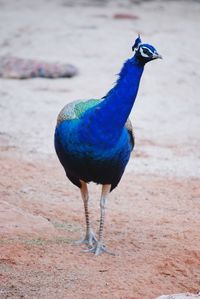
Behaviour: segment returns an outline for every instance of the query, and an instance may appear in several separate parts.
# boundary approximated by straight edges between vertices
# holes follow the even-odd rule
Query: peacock
[[[58,116],[55,132],[55,150],[69,180],[80,189],[84,205],[86,228],[86,234],[83,240],[78,241],[78,244],[86,244],[88,247],[87,251],[98,255],[104,252],[110,253],[103,241],[103,233],[106,202],[109,194],[119,183],[134,147],[134,138],[131,121],[128,118],[136,98],[142,74],[146,63],[162,57],[152,45],[142,43],[140,35],[136,39],[132,48],[134,55],[125,62],[119,74],[119,78],[114,86],[105,96],[100,99],[91,99],[74,101],[66,105],[61,111]],[[89,217],[88,203],[89,197],[87,185],[90,181],[102,185],[100,204],[100,224],[97,238],[92,230]]]

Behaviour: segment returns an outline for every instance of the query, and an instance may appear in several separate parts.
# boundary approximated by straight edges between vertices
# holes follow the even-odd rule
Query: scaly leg
[[[89,217],[88,204],[89,197],[88,193],[87,184],[83,181],[81,181],[81,190],[80,188],[82,198],[83,200],[85,213],[86,227],[86,235],[84,239],[76,242],[76,244],[88,244],[89,246],[93,246],[93,244],[97,242],[97,240],[94,233],[93,232],[91,228]]]
[[[108,253],[113,255],[113,253],[109,252],[106,248],[102,241],[103,237],[103,232],[105,216],[105,208],[108,195],[110,193],[111,185],[109,184],[102,186],[102,191],[100,203],[101,214],[100,217],[99,237],[98,241],[96,243],[92,248],[87,251],[92,252],[97,256],[104,252]]]

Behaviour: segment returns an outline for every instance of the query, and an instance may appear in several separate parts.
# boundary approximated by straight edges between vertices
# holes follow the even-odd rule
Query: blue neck
[[[119,78],[115,86],[108,93],[105,97],[105,100],[99,105],[102,109],[102,117],[106,118],[108,124],[112,124],[116,128],[122,129],[130,113],[135,101],[137,94],[142,73],[143,73],[144,66],[141,64],[134,57],[126,61],[119,75]]]
[[[119,78],[116,84],[107,94],[103,99],[103,101],[92,109],[88,110],[84,116],[85,126],[84,132],[85,131],[92,126],[92,130],[96,136],[96,137],[105,142],[113,141],[118,139],[122,131],[126,121],[130,113],[136,98],[137,94],[142,73],[143,73],[144,65],[139,62],[134,55],[134,57],[126,61],[119,75]]]

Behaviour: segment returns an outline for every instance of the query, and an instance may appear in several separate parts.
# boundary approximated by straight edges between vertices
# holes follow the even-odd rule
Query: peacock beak
[[[153,59],[163,59],[163,58],[160,54],[156,53],[153,54]]]

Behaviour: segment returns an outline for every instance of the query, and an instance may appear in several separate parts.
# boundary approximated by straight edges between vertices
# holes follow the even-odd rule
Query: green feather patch
[[[74,110],[76,117],[78,118],[85,112],[89,109],[91,108],[100,102],[100,100],[98,99],[92,99],[82,102],[80,102],[75,105]]]
[[[89,109],[93,107],[98,104],[101,100],[99,99],[90,99],[88,100],[80,100],[74,101],[66,105],[60,112],[57,119],[57,125],[61,123],[62,121],[75,119],[80,118],[81,115]]]

